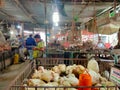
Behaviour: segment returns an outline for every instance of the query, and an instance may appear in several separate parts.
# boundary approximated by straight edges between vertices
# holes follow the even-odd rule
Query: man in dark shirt
[[[36,45],[36,43],[34,39],[33,37],[32,39],[32,35],[29,35],[29,36],[26,41],[26,47],[29,53],[29,59],[32,60],[33,58],[33,49]]]

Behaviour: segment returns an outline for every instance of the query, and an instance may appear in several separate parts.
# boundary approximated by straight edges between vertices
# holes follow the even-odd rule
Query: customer
[[[34,49],[33,57],[35,58],[39,57],[43,57],[44,45],[44,43],[39,34],[36,34],[34,37],[36,41],[37,45]]]
[[[24,48],[24,40],[22,36],[20,35],[18,35],[18,39],[19,47],[19,54],[20,58],[19,56],[20,61],[19,59],[20,62],[24,62],[24,50],[23,52]]]
[[[32,34],[30,34],[26,41],[26,47],[28,51],[29,55],[29,59],[32,60],[33,58],[33,49],[36,45],[36,43],[34,39],[33,37],[32,39]]]

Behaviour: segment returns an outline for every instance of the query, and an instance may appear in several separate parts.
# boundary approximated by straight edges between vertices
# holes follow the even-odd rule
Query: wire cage
[[[78,59],[62,58],[38,58],[35,63],[34,61],[33,61],[29,63],[28,67],[27,65],[23,72],[21,72],[21,74],[16,78],[15,79],[11,84],[11,85],[8,86],[6,90],[59,90],[57,89],[64,90],[78,90],[76,89],[81,90],[119,90],[118,88],[120,87],[116,85],[117,86],[25,86],[24,87],[23,82],[25,79],[26,78],[30,77],[31,74],[35,68],[35,67],[38,68],[39,66],[43,66],[44,68],[49,69],[56,65],[62,64],[66,64],[67,61],[67,65],[71,65],[75,64],[78,65],[80,64],[86,67],[87,65],[88,60],[86,59]],[[106,70],[110,70],[111,64],[112,63],[114,62],[110,60],[111,61],[103,61],[99,60],[97,61],[99,64],[100,70],[100,74],[102,74],[102,72]],[[89,89],[84,89],[87,88]],[[107,89],[104,89],[105,88]]]
[[[81,58],[38,58],[36,61],[36,65],[38,69],[38,65],[39,67],[41,65],[47,69],[51,69],[52,67],[60,64],[64,64],[68,66],[69,65],[74,65],[72,64],[80,65],[78,64],[85,66],[83,67],[87,67],[88,60],[85,58],[79,59]],[[106,70],[109,71],[110,71],[111,64],[113,63],[113,60],[97,60],[97,61],[99,65],[100,70],[100,74],[102,74],[102,72]]]

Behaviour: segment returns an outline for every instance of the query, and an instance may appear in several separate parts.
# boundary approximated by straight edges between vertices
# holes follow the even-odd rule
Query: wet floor
[[[17,75],[20,74],[20,73],[26,66],[29,62],[29,60],[26,60],[25,62],[17,64],[12,65],[6,68],[5,70],[1,71],[0,72],[0,90],[5,90],[5,89],[12,81],[13,80],[14,80]]]

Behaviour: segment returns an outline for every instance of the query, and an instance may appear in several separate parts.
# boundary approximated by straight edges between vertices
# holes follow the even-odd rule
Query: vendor
[[[33,56],[34,58],[43,57],[44,47],[44,43],[39,34],[36,34],[34,37],[37,44],[37,46],[33,48],[34,52],[33,51]]]

